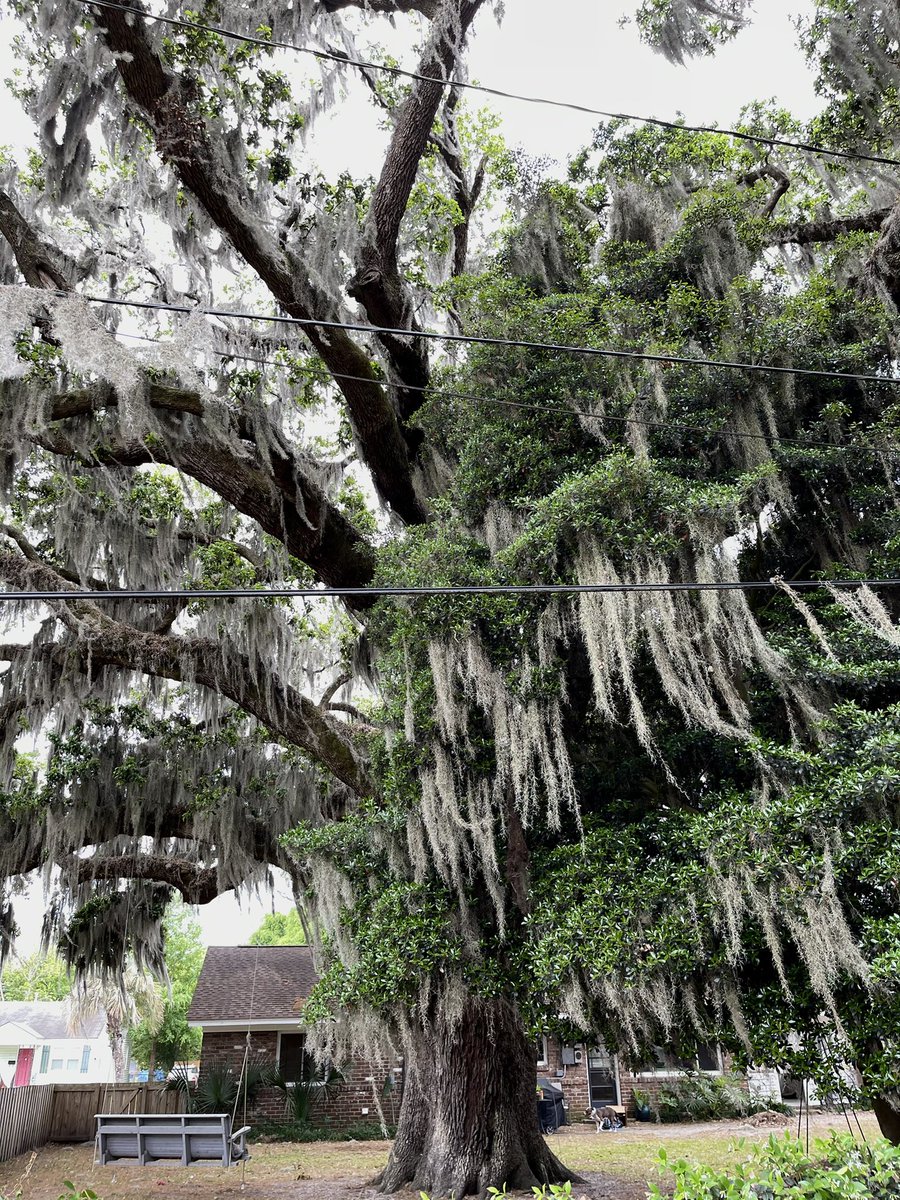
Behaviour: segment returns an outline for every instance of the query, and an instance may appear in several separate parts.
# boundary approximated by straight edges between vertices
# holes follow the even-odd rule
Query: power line
[[[889,443],[879,446],[856,443],[841,445],[827,441],[728,429],[720,429],[649,418],[597,413],[570,406],[541,404],[471,393],[428,385],[411,385],[404,385],[404,390],[453,399],[530,411],[576,417],[623,425],[701,435],[703,441],[713,437],[730,437],[740,440],[760,441],[771,446],[787,445],[800,449],[824,449],[841,453],[862,453],[889,454],[900,453],[900,445]],[[325,383],[337,379],[360,382],[372,382],[368,377],[329,370],[312,364],[289,363],[278,359],[263,358],[234,351],[212,350],[195,346],[197,352],[213,354],[226,360],[235,359],[261,365],[300,371],[312,375]],[[117,331],[116,336],[164,346],[163,340]],[[575,393],[575,399],[591,399],[588,393]]]
[[[890,166],[900,166],[900,160],[873,154],[832,149],[812,143],[771,136],[767,137],[733,129],[699,125],[687,125],[676,121],[603,110],[568,101],[517,93],[453,78],[447,79],[423,74],[388,64],[356,59],[337,51],[327,51],[278,40],[269,40],[240,33],[220,26],[203,24],[145,12],[111,0],[77,0],[88,8],[103,8],[124,12],[173,27],[190,31],[212,33],[222,37],[267,49],[282,49],[360,69],[377,71],[419,82],[433,83],[526,103],[543,105],[609,119],[642,123],[676,131],[717,134],[759,145],[795,149],[818,155]]]
[[[380,326],[362,323],[297,317],[277,314],[258,314],[250,312],[111,297],[101,297],[79,292],[80,298],[91,303],[237,319],[242,319],[298,326],[302,328],[333,330],[467,344],[527,349],[630,361],[644,361],[670,365],[718,368],[759,373],[895,385],[900,384],[900,378],[869,373],[845,372],[757,363],[752,363],[631,350],[594,347],[477,335]],[[71,293],[58,292],[60,296],[71,299]],[[366,382],[382,382],[374,379]]]
[[[281,587],[217,589],[122,589],[20,590],[0,591],[0,601],[162,600],[302,598],[307,599],[466,596],[511,596],[634,593],[668,593],[769,590],[783,588],[783,581],[775,578],[766,580],[703,582],[675,582],[567,584],[382,586],[346,587]],[[844,589],[862,587],[900,587],[900,579],[868,578],[864,579],[787,580],[792,590],[820,589],[827,586]]]

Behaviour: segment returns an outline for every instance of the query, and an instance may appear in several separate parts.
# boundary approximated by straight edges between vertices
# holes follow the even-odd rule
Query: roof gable
[[[198,1025],[251,1022],[256,1028],[268,1021],[278,1024],[289,1022],[299,1024],[302,1006],[318,978],[309,946],[216,946],[208,948],[188,1014],[188,1021]]]
[[[30,1041],[54,1041],[75,1040],[81,1042],[98,1038],[103,1034],[106,1024],[106,1017],[102,1011],[81,1018],[73,1024],[71,1007],[68,1001],[0,1001],[0,1027],[9,1024],[25,1027],[34,1034]]]
[[[41,1040],[39,1034],[34,1030],[23,1024],[10,1021],[0,1024],[0,1045],[7,1047],[12,1046],[29,1046]]]

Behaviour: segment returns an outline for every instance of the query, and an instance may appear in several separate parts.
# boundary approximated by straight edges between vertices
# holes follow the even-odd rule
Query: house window
[[[51,1060],[50,1069],[52,1071],[57,1071],[63,1069],[63,1058],[55,1058]]]
[[[85,1045],[83,1048],[80,1069],[80,1073],[84,1074],[88,1073],[90,1065],[91,1051],[90,1045]]]
[[[76,1058],[66,1060],[66,1068],[67,1072],[72,1073],[78,1072],[79,1068],[79,1060]]]
[[[657,1046],[652,1047],[652,1058],[637,1069],[638,1074],[676,1075],[688,1072],[721,1073],[722,1069],[719,1047],[715,1045],[700,1046],[693,1057],[680,1057],[672,1050]]]
[[[50,1053],[50,1047],[46,1045],[42,1047],[40,1063],[39,1073],[46,1074],[48,1070]]]
[[[536,1039],[535,1047],[536,1055],[536,1065],[539,1067],[545,1067],[549,1064],[548,1045],[548,1040],[546,1036],[541,1036]]]
[[[279,1052],[278,1059],[280,1070],[286,1082],[297,1082],[309,1077],[309,1072],[312,1065],[308,1058],[305,1048],[305,1034],[281,1034],[279,1042]]]

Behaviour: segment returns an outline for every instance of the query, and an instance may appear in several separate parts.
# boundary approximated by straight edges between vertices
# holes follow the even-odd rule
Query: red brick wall
[[[396,1124],[401,1094],[402,1073],[394,1072],[396,1087],[390,1094],[384,1095],[384,1085],[390,1070],[387,1064],[375,1065],[355,1061],[344,1066],[345,1082],[330,1089],[328,1098],[316,1108],[314,1118],[315,1124],[332,1124],[338,1129],[361,1123],[376,1123],[380,1120],[376,1098],[380,1100],[385,1120],[390,1124]],[[243,1062],[246,1045],[246,1033],[211,1031],[203,1033],[200,1074],[214,1064],[226,1064],[239,1076]],[[285,1120],[285,1096],[278,1088],[264,1088],[259,1090],[248,1112],[248,1120]],[[278,1034],[273,1031],[251,1033],[250,1058],[275,1062],[277,1054]]]
[[[576,1048],[582,1051],[580,1063],[563,1068],[562,1061],[562,1045],[555,1039],[547,1037],[547,1049],[548,1061],[547,1066],[537,1066],[537,1075],[548,1080],[562,1089],[570,1124],[577,1124],[590,1107],[587,1068],[587,1055],[583,1045]],[[557,1077],[557,1071],[565,1071],[564,1077]]]

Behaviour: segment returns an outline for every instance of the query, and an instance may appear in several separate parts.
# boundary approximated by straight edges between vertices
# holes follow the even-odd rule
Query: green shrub
[[[782,1106],[752,1098],[747,1091],[743,1078],[738,1074],[709,1075],[699,1072],[687,1072],[682,1076],[663,1087],[660,1091],[657,1104],[659,1119],[664,1122],[687,1121],[708,1121],[744,1117],[764,1109],[775,1108],[781,1111],[788,1111]]]
[[[248,1105],[252,1104],[261,1087],[274,1085],[277,1072],[275,1064],[263,1059],[252,1059],[244,1065],[242,1071],[235,1071],[229,1064],[215,1063],[203,1072],[197,1084],[192,1084],[185,1073],[176,1068],[167,1084],[167,1088],[181,1093],[186,1112],[230,1114],[240,1109],[245,1097]]]
[[[285,1108],[289,1123],[311,1125],[315,1111],[346,1081],[343,1072],[332,1065],[317,1064],[309,1055],[304,1054],[299,1080],[288,1081],[278,1069],[273,1072],[269,1082],[282,1091],[285,1097]]]
[[[826,1141],[816,1141],[809,1155],[799,1140],[787,1134],[780,1137],[772,1136],[766,1144],[750,1146],[745,1162],[721,1171],[683,1160],[671,1161],[665,1151],[660,1151],[661,1169],[670,1169],[675,1175],[674,1193],[652,1184],[648,1195],[652,1200],[819,1200],[896,1200],[900,1192],[900,1149],[881,1139],[863,1146],[848,1135],[833,1135]]]

